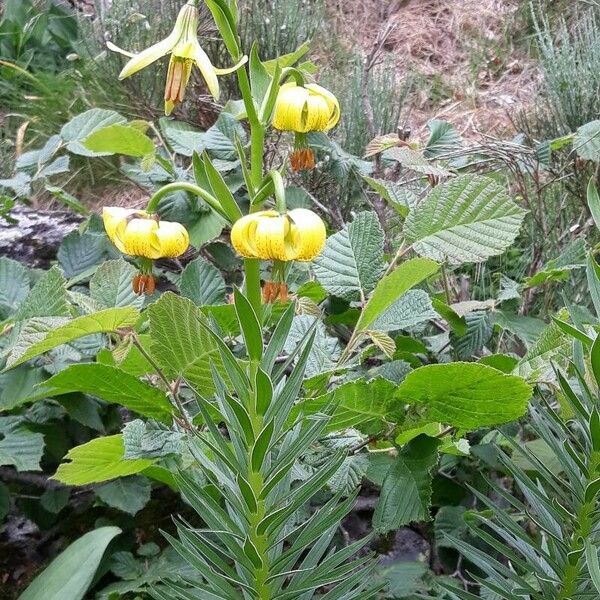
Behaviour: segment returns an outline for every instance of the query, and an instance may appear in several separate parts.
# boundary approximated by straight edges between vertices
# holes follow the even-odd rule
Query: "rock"
[[[0,217],[0,255],[16,260],[30,267],[41,268],[48,268],[52,261],[56,259],[56,253],[65,235],[76,229],[84,219],[83,216],[67,211],[36,210],[25,206],[18,206],[11,210],[10,216],[18,222],[10,223]]]

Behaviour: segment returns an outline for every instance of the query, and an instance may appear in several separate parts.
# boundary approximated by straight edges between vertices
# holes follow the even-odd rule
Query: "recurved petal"
[[[216,68],[214,69],[217,75],[227,75],[232,73],[238,70],[242,66],[248,62],[248,56],[243,56],[243,58],[235,65],[231,67],[227,68]]]
[[[107,40],[106,44],[107,48],[112,51],[121,54],[130,58],[134,57],[135,53],[130,52],[123,49],[119,47],[113,43]]]
[[[119,75],[119,79],[123,79],[128,77],[151,64],[163,56],[172,51],[180,36],[176,32],[172,32],[168,37],[153,45],[139,53],[134,55],[126,64]]]
[[[325,131],[328,125],[330,116],[329,107],[325,99],[320,96],[312,95],[308,97],[307,106],[305,126],[307,131]]]
[[[257,221],[257,226],[255,236],[255,242],[259,258],[284,261],[292,260],[296,257],[297,253],[294,237],[291,233],[290,223],[287,217],[278,214],[275,216],[264,216]]]
[[[231,231],[231,242],[238,254],[246,258],[258,258],[256,252],[256,248],[254,244],[254,235],[256,228],[256,218],[262,213],[253,213],[245,216],[237,220],[233,225]]]
[[[303,133],[310,131],[306,126],[307,108],[307,104],[309,97],[307,90],[294,84],[287,84],[282,86],[278,94],[274,110],[273,122],[272,123],[274,128],[284,131],[293,131]]]
[[[176,222],[160,221],[157,229],[155,233],[158,240],[159,249],[161,257],[168,258],[174,258],[183,254],[189,248],[189,235],[187,229],[181,224]]]
[[[122,235],[122,239],[125,253],[132,256],[138,256],[153,259],[161,258],[161,249],[158,237],[156,233],[159,226],[156,220],[147,218],[137,219],[133,218],[126,226]]]
[[[339,103],[335,95],[328,90],[317,84],[307,84],[306,87],[311,93],[324,99],[328,105],[329,115],[328,123],[326,129],[332,129],[339,121],[341,112]]]
[[[127,223],[127,218],[137,212],[137,211],[120,207],[104,207],[103,209],[102,216],[105,229],[107,235],[111,241],[117,248],[120,252],[124,252],[123,244],[119,233],[119,229],[124,229]]]
[[[294,237],[297,241],[297,253],[294,260],[307,261],[312,260],[318,256],[323,249],[326,239],[326,228],[324,223],[320,217],[315,213],[307,209],[300,208],[289,211],[288,216],[292,223],[291,228],[295,233]]]
[[[218,101],[220,94],[220,89],[216,71],[205,51],[201,47],[196,39],[193,45],[193,59],[201,72],[206,82],[210,92],[214,99]]]

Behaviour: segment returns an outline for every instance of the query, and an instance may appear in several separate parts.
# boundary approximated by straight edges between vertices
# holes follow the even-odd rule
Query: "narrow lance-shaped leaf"
[[[101,527],[82,536],[69,546],[34,580],[20,597],[20,600],[39,600],[43,598],[47,600],[82,600],[86,595],[107,548],[109,544],[122,531],[117,527]]]

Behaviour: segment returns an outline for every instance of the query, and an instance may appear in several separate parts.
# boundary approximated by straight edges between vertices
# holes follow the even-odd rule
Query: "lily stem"
[[[265,126],[259,119],[252,95],[248,74],[245,66],[237,70],[238,81],[250,126],[250,178],[254,189],[259,189],[263,178],[265,130]],[[248,299],[254,309],[259,321],[262,321],[262,305],[260,271],[260,262],[256,259],[246,259],[244,263],[245,275],[245,291]],[[256,212],[262,209],[262,205],[258,204],[251,207],[250,212]]]
[[[150,199],[146,207],[147,212],[152,213],[156,212],[159,206],[160,200],[169,194],[178,191],[186,191],[194,194],[201,198],[216,212],[226,220],[230,222],[219,200],[211,194],[197,185],[187,182],[174,182],[166,185],[159,189]]]

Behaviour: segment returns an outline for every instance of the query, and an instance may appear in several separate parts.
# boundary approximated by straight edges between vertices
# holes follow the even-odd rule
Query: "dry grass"
[[[442,117],[451,121],[467,136],[482,130],[488,133],[507,134],[511,128],[508,113],[526,107],[535,93],[538,76],[537,68],[518,42],[522,4],[521,0],[408,0],[392,2],[378,2],[371,0],[344,3],[332,2],[329,9],[348,48],[359,44],[367,53],[381,28],[390,27],[391,31],[384,47],[400,73],[414,72],[418,83],[412,107],[410,124],[416,132],[431,118]],[[357,29],[356,22],[369,25]]]

